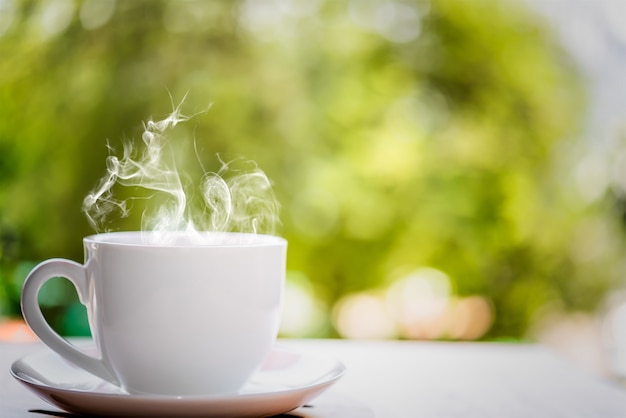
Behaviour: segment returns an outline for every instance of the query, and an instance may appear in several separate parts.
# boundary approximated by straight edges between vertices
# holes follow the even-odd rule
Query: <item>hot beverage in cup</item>
[[[156,232],[118,232],[94,235],[84,238],[85,261],[83,265],[64,259],[47,260],[34,268],[25,281],[22,296],[22,310],[27,323],[43,342],[70,362],[134,394],[152,394],[178,396],[201,396],[237,392],[261,364],[275,342],[278,333],[281,297],[285,274],[286,240],[268,235],[236,233],[197,233],[191,236],[180,233],[171,233],[164,242]],[[80,300],[87,308],[90,329],[101,356],[94,357],[81,351],[55,332],[44,319],[38,301],[39,290],[46,281],[58,276],[67,278],[76,288]]]

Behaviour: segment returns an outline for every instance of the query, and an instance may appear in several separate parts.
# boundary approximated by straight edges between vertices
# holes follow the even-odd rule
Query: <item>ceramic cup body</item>
[[[198,396],[236,392],[256,370],[270,350],[278,333],[281,298],[285,272],[286,241],[274,236],[228,233],[214,234],[201,242],[191,241],[181,236],[166,244],[146,243],[145,233],[124,232],[96,235],[85,238],[85,265],[61,259],[48,260],[35,268],[26,280],[22,296],[22,309],[27,322],[44,343],[71,362],[133,393],[185,396]],[[81,303],[86,305],[92,334],[101,354],[101,359],[85,355],[52,331],[43,318],[37,299],[38,290],[48,278],[62,275],[75,284]]]

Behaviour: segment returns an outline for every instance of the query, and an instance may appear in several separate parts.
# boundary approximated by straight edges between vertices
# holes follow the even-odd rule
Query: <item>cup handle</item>
[[[88,299],[87,273],[84,266],[73,261],[62,259],[50,259],[39,264],[31,271],[24,282],[21,299],[21,308],[25,321],[36,335],[48,346],[59,355],[81,368],[115,385],[120,385],[116,376],[103,360],[85,354],[53,330],[43,316],[38,300],[39,291],[45,282],[54,277],[63,277],[70,281],[76,288],[80,302],[87,307]]]

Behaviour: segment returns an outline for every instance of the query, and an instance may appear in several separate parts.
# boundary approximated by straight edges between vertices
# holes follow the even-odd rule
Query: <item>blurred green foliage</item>
[[[349,292],[388,285],[408,270],[427,265],[448,273],[460,295],[482,294],[491,298],[497,315],[488,337],[521,337],[541,309],[553,303],[568,309],[594,309],[623,275],[623,238],[608,198],[584,201],[570,177],[585,107],[584,86],[573,65],[538,17],[524,9],[520,2],[443,0],[235,1],[230,2],[75,0],[28,1],[0,0],[0,306],[5,314],[18,315],[19,286],[31,263],[54,256],[82,260],[81,236],[92,233],[81,210],[82,199],[104,173],[107,145],[118,150],[123,139],[140,137],[141,121],[166,114],[187,92],[183,110],[187,115],[212,107],[186,124],[209,166],[217,153],[253,159],[269,175],[282,206],[282,233],[289,241],[288,268],[298,274],[328,306]],[[77,310],[71,288],[58,283],[59,296],[48,301],[50,314],[64,334],[82,333],[85,328],[67,317]],[[136,216],[113,226],[119,229],[138,229]],[[321,334],[334,335],[330,325]]]

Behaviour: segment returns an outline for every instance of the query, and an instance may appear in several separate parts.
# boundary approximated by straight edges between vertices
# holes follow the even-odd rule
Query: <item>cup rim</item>
[[[286,246],[287,242],[284,238],[275,235],[237,232],[223,232],[201,231],[191,233],[183,231],[117,231],[93,234],[83,238],[84,244],[91,244],[134,247],[167,248],[218,248]]]

